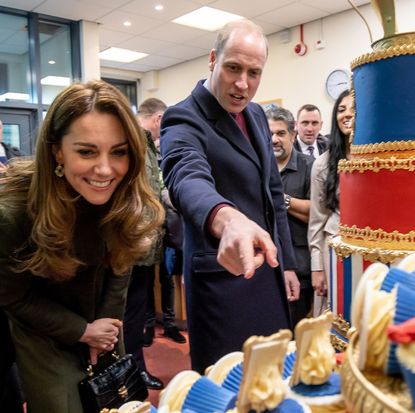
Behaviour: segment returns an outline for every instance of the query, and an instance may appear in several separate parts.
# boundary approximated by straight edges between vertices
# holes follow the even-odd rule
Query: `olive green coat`
[[[0,305],[9,316],[12,336],[16,349],[17,363],[27,397],[28,413],[83,413],[78,392],[78,382],[85,377],[83,366],[80,361],[78,341],[85,329],[87,324],[98,318],[109,317],[122,319],[129,276],[115,276],[110,269],[105,267],[105,246],[97,224],[102,211],[102,207],[83,205],[75,230],[75,249],[77,256],[86,264],[77,273],[75,277],[65,282],[54,282],[49,279],[26,273],[17,274],[7,269],[13,262],[10,257],[28,240],[31,224],[23,211],[13,214],[0,208]]]

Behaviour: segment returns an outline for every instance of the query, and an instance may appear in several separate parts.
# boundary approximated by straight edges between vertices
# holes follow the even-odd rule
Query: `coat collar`
[[[211,122],[217,133],[229,141],[232,145],[255,163],[258,168],[262,168],[261,163],[264,164],[261,160],[267,159],[266,154],[267,150],[263,136],[264,130],[260,127],[261,123],[260,116],[252,108],[250,103],[243,112],[247,126],[250,132],[252,142],[250,143],[244,135],[235,121],[229,113],[224,110],[217,100],[204,85],[204,80],[200,80],[192,92],[192,95],[200,109],[210,123]]]

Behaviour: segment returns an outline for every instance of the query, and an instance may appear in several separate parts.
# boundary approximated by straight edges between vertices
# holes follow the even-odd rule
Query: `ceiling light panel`
[[[200,29],[205,30],[211,31],[215,31],[223,27],[226,23],[237,20],[243,19],[245,17],[230,13],[217,9],[205,6],[184,15],[173,20],[173,23],[175,23]]]
[[[111,47],[99,53],[100,60],[117,61],[115,62],[129,63],[140,59],[147,56],[148,54],[120,48]]]

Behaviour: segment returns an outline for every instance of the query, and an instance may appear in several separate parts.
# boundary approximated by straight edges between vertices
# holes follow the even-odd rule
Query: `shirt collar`
[[[309,145],[304,143],[299,137],[297,134],[297,138],[296,138],[300,146],[302,152],[308,154],[308,150],[306,149],[310,146],[313,146],[314,148],[314,152],[316,155],[314,156],[317,156],[319,152],[318,150],[317,139],[314,141],[313,145]]]
[[[297,167],[298,161],[298,153],[295,149],[293,146],[290,158],[288,162],[285,166],[281,171],[282,172],[286,171],[287,170],[297,171],[298,169],[298,165]]]

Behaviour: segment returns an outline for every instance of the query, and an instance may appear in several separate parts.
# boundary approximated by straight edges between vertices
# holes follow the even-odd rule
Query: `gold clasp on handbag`
[[[118,390],[118,393],[121,398],[126,399],[128,396],[128,390],[126,386],[125,385],[121,386]]]
[[[92,377],[94,375],[93,366],[90,364],[89,364],[86,370],[86,373],[88,377]]]

